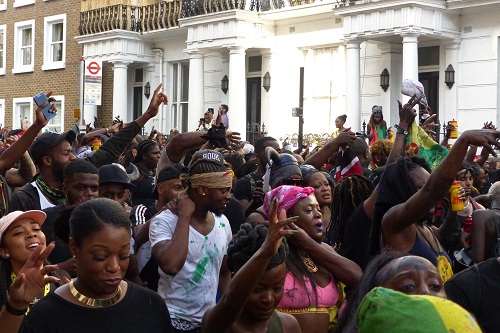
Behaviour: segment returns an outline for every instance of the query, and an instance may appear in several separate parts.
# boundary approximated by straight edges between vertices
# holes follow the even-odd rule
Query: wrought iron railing
[[[175,0],[173,1],[162,1],[152,4],[141,6],[135,6],[118,4],[82,11],[80,15],[80,34],[83,35],[98,33],[117,29],[141,32],[165,29],[177,26],[181,10],[181,0]]]
[[[144,32],[178,27],[178,19],[237,9],[260,12],[312,4],[316,2],[338,4],[343,4],[345,0],[219,0],[171,0],[167,1],[155,0],[136,1],[132,0],[87,0],[82,2],[80,17],[80,35],[86,35],[118,29],[140,32]]]

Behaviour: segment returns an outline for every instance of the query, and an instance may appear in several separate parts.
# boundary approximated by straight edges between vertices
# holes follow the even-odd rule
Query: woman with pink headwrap
[[[337,285],[337,280],[348,286],[356,286],[362,274],[361,269],[353,262],[339,255],[328,245],[321,242],[323,235],[323,223],[319,205],[314,195],[314,190],[311,186],[304,188],[284,185],[276,188],[265,195],[263,209],[269,216],[270,206],[275,197],[279,199],[278,214],[282,210],[286,211],[288,217],[294,216],[298,219],[291,226],[299,231],[288,237],[290,252],[286,260],[287,272],[284,288],[284,295],[278,307],[278,311],[289,313],[296,317],[303,332],[311,332],[326,333],[330,325],[330,318],[331,310],[334,309],[333,318],[336,313],[335,307],[339,300],[339,291]]]

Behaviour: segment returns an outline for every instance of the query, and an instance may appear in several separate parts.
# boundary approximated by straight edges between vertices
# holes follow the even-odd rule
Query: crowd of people
[[[47,123],[40,106],[35,112],[35,121],[27,130],[6,132],[0,158],[0,327],[2,332],[173,332],[177,333],[266,332],[318,333],[393,332],[496,332],[499,321],[500,273],[500,172],[490,158],[500,146],[500,134],[490,121],[481,129],[464,131],[441,160],[429,166],[428,159],[407,155],[409,132],[420,126],[432,136],[431,125],[419,123],[417,95],[400,107],[396,132],[390,135],[380,107],[374,105],[367,135],[358,135],[345,126],[347,115],[338,116],[333,137],[318,149],[295,150],[270,136],[263,136],[253,144],[240,140],[239,133],[230,131],[227,105],[221,105],[215,122],[213,110],[207,111],[195,131],[183,133],[174,128],[167,136],[155,130],[148,136],[141,135],[143,126],[169,101],[159,85],[146,112],[126,126],[118,119],[105,128],[87,129],[87,133],[42,133]],[[427,114],[433,112],[423,105],[419,106]]]

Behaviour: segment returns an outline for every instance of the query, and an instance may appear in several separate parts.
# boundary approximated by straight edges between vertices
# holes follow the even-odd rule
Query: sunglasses
[[[302,186],[303,179],[285,179],[281,181],[282,186],[283,185],[296,186]]]

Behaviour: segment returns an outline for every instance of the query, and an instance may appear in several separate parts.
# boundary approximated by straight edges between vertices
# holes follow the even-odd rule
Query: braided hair
[[[147,153],[151,150],[156,146],[158,146],[158,142],[147,139],[140,142],[137,146],[137,153],[135,158],[134,163],[140,163],[143,159],[143,154]]]
[[[268,232],[268,228],[266,224],[253,222],[251,223],[244,223],[240,226],[240,230],[235,234],[229,244],[227,252],[228,258],[228,265],[231,271],[235,272],[245,264],[257,251],[261,247],[265,240]],[[288,247],[284,238],[277,252],[272,256],[270,261],[265,270],[269,270],[285,262],[288,251]]]
[[[333,191],[332,204],[332,217],[326,233],[326,242],[331,245],[336,247],[338,251],[342,242],[345,226],[355,209],[371,195],[374,189],[373,185],[368,179],[361,175],[353,175],[344,178],[336,185]]]

